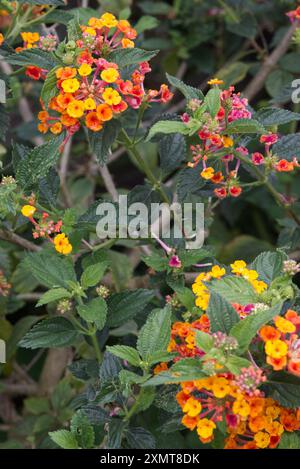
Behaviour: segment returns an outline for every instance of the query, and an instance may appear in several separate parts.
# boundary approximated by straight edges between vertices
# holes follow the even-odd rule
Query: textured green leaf
[[[166,75],[168,80],[170,84],[180,91],[185,97],[187,100],[196,99],[203,100],[204,96],[201,90],[185,84],[185,83],[176,77],[173,76],[167,73]]]
[[[84,289],[85,288],[92,287],[98,284],[102,278],[107,268],[107,264],[106,262],[102,262],[100,263],[91,265],[86,268],[83,273],[81,277],[81,283]]]
[[[268,378],[268,382],[267,382],[269,390],[271,396],[283,406],[285,407],[298,408],[300,405],[300,378],[282,371],[271,374]]]
[[[195,342],[196,346],[205,352],[208,353],[213,346],[213,339],[210,335],[199,330],[196,330],[195,335]]]
[[[142,357],[144,361],[148,361],[153,353],[160,351],[166,351],[169,343],[170,338],[171,326],[171,310],[169,306],[167,306],[163,309],[153,311],[148,318],[145,324],[140,331],[137,343],[137,348]]]
[[[300,158],[300,133],[295,133],[293,134],[289,134],[282,137],[272,148],[272,152],[280,158],[291,160],[295,157]]]
[[[49,432],[49,435],[52,440],[59,446],[64,449],[78,449],[78,445],[76,437],[73,433],[67,430],[58,430],[53,432]]]
[[[41,178],[45,177],[50,168],[54,166],[59,158],[60,152],[59,148],[63,140],[63,133],[58,137],[52,139],[46,143],[31,149],[19,162],[17,166],[16,177],[17,180],[22,187],[29,187],[39,181]]]
[[[300,436],[298,433],[294,432],[290,433],[286,432],[284,432],[281,437],[280,442],[278,448],[281,449],[300,449]]]
[[[127,291],[123,292],[114,294],[109,297],[107,301],[108,307],[108,314],[107,323],[109,327],[117,327],[123,324],[129,320],[133,318],[138,314],[144,311],[147,304],[152,300],[154,293],[153,291],[144,289],[137,289],[139,290]]]
[[[280,125],[295,121],[300,121],[300,113],[291,112],[291,111],[284,109],[268,107],[267,108],[263,108],[258,111],[255,116],[258,121],[265,126],[269,126]]]
[[[250,315],[244,319],[235,324],[230,331],[230,335],[235,337],[238,341],[240,350],[245,351],[246,350],[259,329],[265,324],[269,322],[272,318],[280,314],[282,306],[281,303],[271,308]]]
[[[56,288],[48,291],[42,295],[36,306],[38,307],[49,303],[55,301],[59,300],[63,298],[69,298],[71,297],[71,293],[67,290],[64,288]]]
[[[216,87],[210,89],[206,95],[204,101],[207,107],[208,111],[213,118],[216,116],[220,109],[221,103],[220,95],[221,93],[220,89]]]
[[[111,147],[115,141],[117,137],[120,130],[120,123],[117,119],[113,119],[110,121],[105,123],[102,130],[98,132],[88,131],[88,138],[91,150],[95,155],[98,162],[102,165],[104,165],[108,158]]]
[[[164,176],[177,169],[186,158],[186,153],[187,149],[185,140],[183,136],[179,134],[171,134],[165,136],[159,141],[158,150],[160,158],[160,165]]]
[[[46,252],[39,252],[37,253],[32,253],[27,255],[24,261],[25,266],[29,269],[35,278],[43,285],[49,288],[60,287],[68,287],[69,281],[76,282],[76,277],[71,258],[63,258],[54,253]]]
[[[31,65],[36,66],[49,71],[59,65],[61,63],[50,53],[42,50],[38,48],[33,48],[27,49],[21,52],[8,55],[5,59],[9,64],[13,65],[26,66]]]
[[[266,132],[266,130],[262,124],[256,120],[254,119],[250,119],[247,118],[243,119],[239,119],[232,122],[227,125],[226,129],[226,133],[231,134],[239,133],[246,134],[248,133],[253,134],[251,133],[258,134],[262,134]]]
[[[229,333],[230,329],[239,321],[239,317],[236,311],[226,299],[219,294],[214,291],[210,292],[210,298],[208,307],[207,314],[210,320],[211,330],[212,332],[216,332],[220,331],[225,333]],[[218,289],[215,290],[219,291]]]
[[[72,432],[76,439],[80,447],[86,449],[93,448],[95,441],[95,435],[94,430],[87,417],[80,409],[72,418],[70,427]]]
[[[21,347],[33,349],[41,348],[66,347],[72,345],[78,337],[78,331],[74,327],[70,321],[62,317],[56,317],[54,318],[46,319],[36,324],[23,338],[20,343]]]
[[[150,129],[146,140],[148,141],[152,139],[156,134],[172,134],[177,133],[181,134],[186,135],[189,133],[189,129],[185,123],[183,122],[173,120],[175,121],[162,120],[155,123]]]
[[[257,271],[259,275],[259,279],[269,284],[277,277],[282,273],[283,265],[283,261],[287,259],[287,255],[282,251],[277,251],[275,252],[266,252],[262,253],[255,259],[251,265],[251,268]]]
[[[129,447],[135,449],[154,449],[155,447],[155,439],[153,435],[147,430],[143,428],[139,427],[130,427],[126,430],[125,435],[125,437]]]
[[[110,420],[108,427],[107,446],[108,449],[120,449],[121,447],[123,437],[123,433],[126,427],[127,427],[127,423],[122,420],[118,418],[115,418]]]
[[[250,361],[244,358],[238,356],[232,355],[226,360],[226,363],[225,365],[229,372],[234,374],[235,375],[239,375],[241,371],[242,368],[249,368],[252,364]]]
[[[118,64],[119,68],[123,68],[131,65],[135,65],[145,61],[149,61],[158,54],[158,50],[151,51],[147,51],[142,49],[136,48],[127,48],[123,49],[118,49],[114,51],[109,54],[109,60]]]
[[[58,93],[57,82],[56,71],[58,67],[55,67],[49,71],[43,85],[41,92],[41,98],[46,107],[47,107],[50,100],[52,98]]]
[[[98,330],[102,330],[105,324],[107,315],[107,305],[104,299],[100,297],[93,299],[86,304],[85,305],[81,305],[77,307],[77,311],[81,318],[88,322],[93,323],[97,325]]]
[[[231,276],[227,276],[212,282],[208,285],[209,289],[215,292],[221,296],[230,303],[234,303],[237,302],[243,305],[257,302],[257,296],[251,284],[245,279],[240,277]]]
[[[131,365],[135,366],[139,366],[141,362],[141,359],[138,353],[133,347],[122,345],[117,345],[113,346],[107,346],[106,350],[110,353],[114,355],[123,360],[124,360],[128,361]]]

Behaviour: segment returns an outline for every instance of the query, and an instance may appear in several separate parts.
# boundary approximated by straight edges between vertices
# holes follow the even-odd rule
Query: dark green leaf
[[[117,119],[113,119],[110,121],[105,123],[102,130],[98,132],[88,131],[88,138],[91,150],[95,155],[98,162],[103,166],[107,160],[111,147],[115,141],[117,137],[120,130],[120,123]]]
[[[36,324],[23,338],[20,343],[21,347],[33,349],[41,348],[66,347],[72,345],[78,337],[78,331],[74,327],[70,321],[62,317],[56,317],[54,318],[46,319]]]
[[[140,289],[132,291],[128,291],[111,295],[108,299],[108,314],[107,323],[109,327],[117,327],[123,324],[129,320],[133,318],[138,314],[142,312],[148,303],[152,300],[153,296],[153,291],[144,289]]]
[[[126,48],[124,49],[118,49],[110,53],[109,60],[118,64],[119,68],[123,68],[131,65],[135,65],[150,60],[158,54],[159,50],[152,51],[148,51],[137,48]]]
[[[187,100],[196,99],[203,100],[204,96],[201,90],[188,85],[187,85],[179,79],[167,73],[167,78],[170,84],[176,88],[184,95]]]
[[[239,320],[239,316],[235,310],[228,301],[219,294],[214,291],[210,292],[210,298],[208,307],[207,314],[210,320],[211,330],[213,332],[221,331],[228,334],[231,329]],[[238,296],[236,300],[238,302]]]

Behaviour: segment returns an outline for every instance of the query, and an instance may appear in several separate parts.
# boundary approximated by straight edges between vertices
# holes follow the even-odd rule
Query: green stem
[[[95,352],[97,360],[100,364],[102,361],[102,353],[100,349],[96,334],[97,334],[97,331],[92,334],[91,333],[91,338]]]
[[[128,152],[136,163],[141,167],[146,176],[153,186],[154,189],[158,191],[163,201],[169,204],[169,198],[161,185],[161,182],[157,180],[151,169],[150,169],[137,149],[134,143],[130,138],[124,129],[122,129],[122,133],[124,140],[124,144]]]

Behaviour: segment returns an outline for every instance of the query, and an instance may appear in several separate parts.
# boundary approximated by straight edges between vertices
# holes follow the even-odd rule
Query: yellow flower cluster
[[[70,243],[68,237],[63,233],[59,233],[61,234],[56,235],[53,241],[54,241],[54,246],[57,252],[62,253],[60,254],[66,255],[70,254],[72,251],[72,246]]]
[[[203,273],[200,273],[196,279],[194,284],[192,285],[192,289],[194,293],[197,297],[195,302],[196,306],[200,307],[201,309],[206,310],[208,305],[210,295],[208,289],[204,283],[209,281],[212,279],[219,279],[225,275],[226,273],[225,269],[217,265],[212,267],[211,271]]]
[[[242,260],[238,260],[231,264],[232,273],[233,273],[246,279],[253,287],[255,291],[259,294],[266,290],[268,286],[265,282],[258,280],[258,272],[252,269],[247,269],[247,264]]]

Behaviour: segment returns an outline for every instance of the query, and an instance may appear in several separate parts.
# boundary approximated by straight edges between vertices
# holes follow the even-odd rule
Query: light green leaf
[[[167,73],[166,75],[168,80],[170,84],[176,88],[184,95],[187,100],[196,99],[203,100],[204,96],[201,90],[185,84],[185,83],[176,77],[171,75]]]
[[[218,280],[212,281],[208,286],[210,290],[215,292],[221,296],[230,303],[235,303],[237,302],[242,305],[253,303],[257,302],[257,296],[251,284],[245,279],[240,277],[232,276],[227,276]]]
[[[184,135],[188,135],[190,131],[190,130],[184,122],[176,121],[171,121],[166,120],[162,121],[157,122],[150,128],[146,141],[150,141],[156,134],[166,134],[179,133]]]
[[[92,287],[98,284],[102,278],[107,268],[108,264],[106,262],[102,262],[100,263],[91,265],[86,268],[83,273],[81,277],[81,283],[83,288],[87,288]]]
[[[196,330],[195,333],[195,342],[197,347],[207,353],[210,351],[213,346],[213,339],[210,335],[199,330]]]
[[[287,259],[287,255],[282,251],[278,251],[274,252],[266,252],[262,253],[255,259],[251,265],[251,269],[253,269],[257,271],[259,275],[259,279],[269,284],[277,277],[282,273],[283,265],[283,261]]]
[[[64,288],[56,288],[48,291],[42,295],[36,306],[37,307],[47,304],[51,302],[59,300],[63,298],[71,298],[71,296],[72,296],[70,292]]]
[[[171,310],[169,306],[167,306],[163,309],[153,311],[148,318],[145,324],[140,331],[137,343],[137,348],[142,357],[144,361],[150,360],[152,355],[156,352],[161,351],[166,351],[169,343],[171,330]]]
[[[78,445],[76,437],[73,433],[67,430],[58,430],[53,432],[49,432],[49,435],[52,440],[59,446],[64,449],[78,449]]]
[[[68,287],[69,282],[76,282],[76,276],[71,258],[61,257],[54,253],[46,252],[39,252],[37,253],[32,253],[27,255],[24,261],[25,267],[29,269],[38,282],[49,288],[60,287]]]
[[[100,297],[93,299],[86,304],[85,305],[81,305],[77,307],[77,311],[81,318],[90,323],[95,323],[98,329],[98,330],[102,330],[105,324],[107,315],[107,305],[104,299]]]
[[[121,359],[124,360],[128,361],[131,365],[136,366],[140,366],[141,360],[141,359],[138,353],[133,347],[122,345],[117,345],[113,346],[107,346],[106,350]]]
[[[221,100],[220,97],[221,91],[219,88],[215,87],[211,89],[210,89],[206,95],[204,101],[207,107],[208,111],[213,118],[216,116],[220,109],[221,104]]]
[[[247,134],[253,134],[251,133],[258,134],[262,134],[266,132],[266,130],[263,125],[258,122],[257,120],[245,118],[246,119],[240,119],[230,122],[226,128],[226,134],[240,134],[238,133]]]

